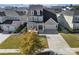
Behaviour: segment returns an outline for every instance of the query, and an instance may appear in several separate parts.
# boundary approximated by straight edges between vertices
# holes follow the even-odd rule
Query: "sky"
[[[28,7],[28,4],[41,4],[46,6],[51,6],[52,4],[53,6],[57,6],[58,5],[58,6],[62,6],[62,5],[69,5],[69,4],[79,4],[79,0],[0,0],[0,5],[1,7],[4,7],[4,6],[18,6],[18,7],[25,6]],[[60,5],[59,5],[60,4]]]
[[[79,0],[0,0],[0,4],[79,4]]]
[[[20,6],[18,7],[24,6],[28,7],[29,4],[41,4],[47,6],[53,5],[54,6],[58,6],[56,5],[60,6],[64,5],[75,4],[79,4],[79,0],[0,0],[0,7],[9,6]],[[60,4],[61,5],[59,5],[59,4]]]
[[[3,7],[8,6],[21,7],[27,7],[31,4],[0,4],[0,7],[5,8]],[[54,6],[70,6],[71,4],[41,4],[42,5],[49,7]],[[72,4],[73,5],[74,5],[76,4]],[[79,5],[78,3],[77,5]]]

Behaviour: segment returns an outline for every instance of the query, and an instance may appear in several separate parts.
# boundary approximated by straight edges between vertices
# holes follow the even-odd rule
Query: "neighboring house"
[[[4,21],[4,22],[0,24],[1,28],[4,32],[15,32],[15,31],[21,24],[21,22],[19,21],[8,20]]]
[[[23,23],[26,22],[27,22],[28,18],[28,9],[25,7],[19,7],[15,9],[16,13],[20,16],[21,19],[19,20],[22,21]]]
[[[74,30],[74,32],[77,32],[77,29],[79,33],[79,11],[75,10],[64,10],[66,11],[62,11],[60,14],[60,16],[59,14],[57,18],[58,18],[59,25],[60,24],[68,29]]]
[[[28,30],[32,29],[36,29],[39,33],[47,33],[45,34],[57,33],[58,25],[58,23],[57,18],[55,14],[49,11],[44,9],[42,5],[30,5],[29,10],[28,16],[29,15],[27,24],[27,28]]]
[[[2,31],[3,29],[3,32],[15,32],[15,31],[20,25],[24,24],[24,21],[21,21],[21,18],[16,11],[11,9],[6,9],[8,10],[4,9],[6,10],[0,12],[0,27]]]
[[[0,11],[0,23],[3,23],[5,21],[5,17],[6,15],[4,11]]]

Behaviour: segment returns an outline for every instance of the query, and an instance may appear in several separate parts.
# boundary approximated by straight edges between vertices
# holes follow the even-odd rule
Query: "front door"
[[[38,25],[38,31],[39,33],[43,33],[43,25]]]

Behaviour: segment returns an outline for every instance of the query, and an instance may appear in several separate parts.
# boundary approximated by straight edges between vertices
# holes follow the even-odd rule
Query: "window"
[[[40,10],[40,15],[43,15],[43,11]]]
[[[37,10],[37,15],[40,15],[40,10]]]
[[[57,28],[58,28],[57,24],[56,27]]]
[[[39,16],[38,19],[39,21],[43,21],[43,17],[41,16]]]
[[[43,26],[41,25],[39,25],[39,30],[42,30],[43,28]]]
[[[33,18],[32,16],[31,21],[34,21],[34,17]]]
[[[78,21],[78,16],[77,19]]]
[[[6,26],[7,30],[8,32],[9,30],[9,26]]]
[[[79,21],[79,16],[78,19]]]
[[[78,18],[76,15],[75,20],[79,20],[79,16]]]
[[[34,15],[37,15],[37,11],[35,9],[34,11]]]
[[[77,20],[77,17],[74,18]]]
[[[34,15],[34,11],[31,11],[31,15]]]
[[[34,21],[37,21],[37,17],[34,17]]]

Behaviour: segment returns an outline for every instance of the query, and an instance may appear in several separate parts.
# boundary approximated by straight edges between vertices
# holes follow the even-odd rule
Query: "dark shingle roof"
[[[43,22],[45,22],[51,18],[58,23],[57,18],[57,16],[53,13],[47,10],[43,9]]]

